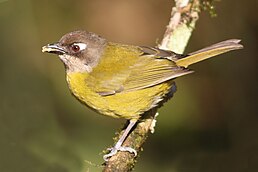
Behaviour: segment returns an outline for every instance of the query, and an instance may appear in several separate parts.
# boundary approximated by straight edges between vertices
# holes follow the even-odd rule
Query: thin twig
[[[170,21],[161,44],[159,48],[173,51],[179,53],[183,53],[184,50],[187,44],[195,25],[196,21],[198,20],[199,6],[199,0],[191,0],[191,4],[189,0],[175,0],[176,6],[172,8],[171,16]],[[152,109],[144,114],[143,119],[139,122],[135,128],[127,138],[123,145],[131,147],[135,149],[139,156],[139,152],[143,149],[142,147],[147,137],[150,130],[153,129],[153,122],[155,122],[155,115],[158,109]],[[128,152],[118,152],[117,154],[110,158],[108,162],[105,162],[105,166],[103,170],[105,172],[121,171],[123,172],[132,171],[135,165],[137,157],[134,157],[134,155]],[[118,136],[118,137],[123,133],[123,129]]]

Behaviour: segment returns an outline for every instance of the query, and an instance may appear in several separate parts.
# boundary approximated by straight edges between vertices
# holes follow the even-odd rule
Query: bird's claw
[[[104,161],[108,161],[110,157],[114,156],[118,151],[124,151],[124,152],[126,151],[130,153],[134,154],[135,158],[137,155],[137,151],[134,149],[130,147],[125,147],[121,146],[117,148],[115,147],[106,149],[111,152],[103,156]]]

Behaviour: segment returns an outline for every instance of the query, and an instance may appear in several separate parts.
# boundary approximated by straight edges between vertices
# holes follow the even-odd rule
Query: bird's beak
[[[61,55],[66,53],[65,49],[58,43],[52,43],[54,44],[49,44],[45,46],[42,47],[42,52],[52,53],[54,54]]]

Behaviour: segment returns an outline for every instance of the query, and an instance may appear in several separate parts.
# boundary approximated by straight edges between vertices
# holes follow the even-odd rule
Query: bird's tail
[[[238,43],[242,40],[235,39],[232,39],[224,41],[218,43],[202,49],[191,53],[186,56],[187,57],[181,58],[175,61],[178,66],[186,67],[190,65],[198,62],[209,58],[226,52],[243,48],[243,45],[242,45]]]

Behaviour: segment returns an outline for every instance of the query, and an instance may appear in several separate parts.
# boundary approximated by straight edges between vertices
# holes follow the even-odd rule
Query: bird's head
[[[59,56],[61,60],[64,64],[66,68],[67,72],[91,72],[93,67],[95,67],[98,63],[100,59],[107,42],[105,39],[96,34],[90,32],[84,31],[76,31],[65,34],[58,42],[56,42],[42,47],[42,52],[46,52],[55,54],[59,55]]]

